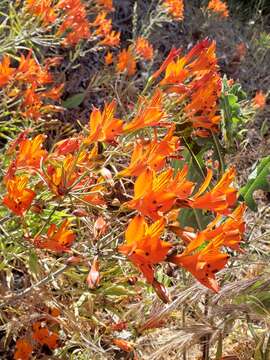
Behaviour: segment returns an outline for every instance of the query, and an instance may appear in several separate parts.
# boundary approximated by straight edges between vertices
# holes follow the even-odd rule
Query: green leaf
[[[259,341],[257,345],[256,346],[254,354],[254,360],[264,360],[263,350],[264,340],[264,336],[262,336]]]
[[[204,157],[203,157],[207,150],[211,148],[213,142],[208,141],[200,144],[195,143],[187,144],[185,141],[185,145],[190,147],[183,149],[182,154],[184,160],[175,160],[172,165],[175,170],[182,169],[184,164],[188,164],[189,171],[188,174],[188,179],[198,184],[200,184],[204,181],[204,177],[201,172],[205,172]],[[197,209],[185,208],[180,210],[178,217],[178,221],[181,227],[189,226],[195,229],[200,230],[206,227],[212,219],[211,215],[207,212]],[[196,192],[199,186],[197,188],[193,191]]]
[[[70,109],[78,107],[83,101],[85,97],[85,93],[78,93],[68,98],[64,101],[62,102],[62,106],[68,109]]]
[[[182,228],[187,226],[188,227],[192,227],[197,230],[201,230],[207,227],[207,226],[213,219],[210,213],[204,211],[199,209],[181,209],[179,213],[178,220],[179,223]],[[200,225],[199,226],[198,222],[197,218],[199,218]],[[196,219],[195,210],[197,213],[197,217]],[[201,227],[202,229],[199,228]]]
[[[129,289],[128,287],[120,285],[113,285],[105,289],[102,289],[102,293],[107,296],[126,296],[135,295],[136,293],[136,292]]]
[[[248,181],[246,185],[240,189],[240,193],[250,209],[254,211],[257,211],[257,205],[254,200],[253,196],[253,192],[256,190],[260,189],[269,192],[270,190],[270,185],[268,177],[270,173],[270,156],[267,156],[261,160],[259,164],[252,172],[249,176]]]
[[[28,264],[30,272],[36,274],[38,273],[40,266],[39,267],[38,257],[34,251],[30,251],[32,252],[29,255],[29,257]]]

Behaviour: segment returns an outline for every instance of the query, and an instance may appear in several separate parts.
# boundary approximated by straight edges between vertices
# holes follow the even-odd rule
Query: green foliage
[[[257,206],[254,200],[253,195],[254,191],[260,189],[266,191],[270,191],[270,185],[268,177],[269,177],[270,171],[270,156],[268,156],[262,159],[261,160],[258,166],[257,165],[249,176],[248,181],[246,185],[240,189],[240,193],[251,210],[256,211],[257,211]]]
[[[223,88],[222,93],[220,100],[222,115],[223,120],[222,125],[224,135],[224,139],[225,143],[229,148],[233,146],[237,140],[242,141],[243,135],[246,131],[245,126],[248,120],[243,111],[241,107],[241,102],[247,98],[246,94],[239,83],[236,83],[231,86],[229,86],[226,76],[224,76],[222,84]]]
[[[62,102],[62,106],[68,109],[72,109],[78,107],[83,101],[85,97],[85,93],[78,93],[68,98],[64,101]]]

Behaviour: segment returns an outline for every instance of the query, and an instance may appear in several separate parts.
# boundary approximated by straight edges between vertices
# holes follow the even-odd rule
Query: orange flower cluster
[[[220,116],[218,113],[218,102],[221,92],[221,79],[218,70],[217,61],[215,51],[215,42],[205,39],[192,48],[187,55],[176,58],[181,51],[173,49],[158,71],[151,77],[156,78],[165,70],[165,75],[159,85],[165,88],[166,92],[173,94],[177,94],[179,102],[186,101],[187,103],[184,109],[187,118],[192,124],[198,136],[208,136],[211,131],[217,131],[220,120]]]
[[[126,244],[119,246],[118,251],[128,256],[131,261],[138,267],[150,284],[152,284],[154,280],[154,274],[153,265],[157,264],[164,260],[172,246],[170,243],[160,240],[160,237],[164,230],[165,224],[164,219],[154,222],[150,227],[142,216],[139,215],[131,220],[125,233]]]
[[[136,53],[144,59],[147,60],[152,60],[153,58],[154,52],[153,47],[147,39],[142,37],[138,37],[136,40],[135,45],[135,49]]]
[[[113,62],[113,54],[110,52],[108,52],[105,56],[105,64],[107,65],[111,65]]]
[[[114,11],[113,2],[112,0],[96,0],[97,4],[101,6],[107,11],[111,12]]]
[[[28,188],[27,189],[28,179],[26,176],[19,176],[7,181],[6,185],[8,193],[3,200],[3,204],[7,206],[14,213],[19,216],[23,216],[30,207],[33,200],[36,195],[34,191]]]
[[[146,86],[153,86],[152,92],[147,94],[148,87],[132,107],[132,113],[124,119],[118,116],[117,101],[106,102],[103,109],[93,108],[89,117],[89,124],[76,136],[59,141],[50,149],[44,149],[45,135],[36,133],[32,138],[30,129],[25,130],[10,145],[7,151],[8,165],[3,179],[7,190],[2,203],[17,216],[29,218],[34,211],[36,217],[42,214],[43,209],[38,207],[38,201],[56,202],[68,212],[72,208],[71,216],[86,216],[94,211],[93,231],[95,240],[103,236],[109,223],[110,209],[118,206],[119,213],[132,211],[136,213],[125,231],[126,242],[118,247],[119,252],[127,256],[142,273],[163,301],[168,300],[163,287],[155,278],[155,268],[162,262],[171,262],[186,269],[205,286],[214,291],[218,291],[216,275],[227,263],[229,257],[225,249],[241,251],[240,245],[244,230],[244,205],[237,206],[237,190],[234,185],[235,169],[229,168],[219,178],[216,169],[208,169],[202,182],[190,181],[191,170],[182,157],[178,129],[175,119],[175,112],[181,104],[184,115],[196,130],[208,133],[219,129],[218,99],[220,94],[220,80],[215,52],[215,43],[206,39],[195,46],[185,55],[180,56],[180,50],[173,49],[158,70],[150,78]],[[72,221],[67,212],[63,221],[44,223],[40,230],[32,234],[30,230],[27,237],[38,248],[60,253],[71,253],[75,237]],[[25,60],[17,68],[12,68],[6,57],[3,61],[5,71],[2,70],[2,83],[8,87],[16,76],[16,81],[35,80],[34,73],[27,70],[38,66],[33,59]],[[212,213],[212,220],[205,229],[181,228],[174,215],[185,210],[198,213],[207,211]],[[100,284],[99,260],[95,257],[87,281],[91,289]],[[48,345],[51,334],[37,326],[37,335],[42,329]],[[181,159],[181,163],[176,170],[171,159]],[[177,253],[180,241],[186,247],[182,253]],[[163,79],[154,86],[155,81],[164,72]],[[47,82],[52,81],[45,71],[43,75]],[[133,52],[136,48],[131,46],[126,52]],[[22,343],[22,351],[27,351],[27,346]],[[124,159],[130,158],[129,165]]]
[[[106,11],[102,11],[102,12],[98,14],[95,20],[90,25],[90,26],[95,29],[93,31],[93,35],[98,37],[101,39],[98,44],[101,45],[106,46],[110,46],[114,47],[119,45],[120,41],[120,32],[115,32],[117,31],[112,30],[112,20],[107,18],[108,13]]]
[[[164,5],[167,9],[170,15],[177,20],[183,20],[184,16],[184,1],[182,0],[164,0]]]
[[[53,309],[49,309],[50,318],[46,318],[40,320],[32,324],[32,329],[31,333],[28,338],[22,338],[17,340],[16,345],[16,350],[14,354],[14,360],[29,360],[34,349],[40,346],[46,345],[50,350],[56,349],[59,345],[59,335],[55,332],[49,329],[48,325],[56,323],[55,319],[51,319],[59,315],[59,310],[56,308]]]
[[[137,113],[133,119],[129,123],[124,125],[123,129],[127,132],[138,130],[148,126],[167,126],[168,124],[163,121],[166,117],[166,114],[163,107],[164,93],[158,88],[151,97],[150,99],[143,97],[139,98],[138,107]]]
[[[73,45],[77,44],[81,39],[88,39],[90,35],[89,24],[85,7],[81,0],[59,0],[55,8],[57,10],[64,11],[63,21],[58,30],[57,35],[64,36],[63,44],[66,46]]]
[[[114,10],[113,5],[111,0],[98,0],[97,2],[104,10],[96,16],[95,22],[91,23],[88,21],[86,8],[81,0],[58,0],[57,2],[50,0],[26,0],[26,12],[39,18],[44,27],[48,27],[48,25],[55,25],[57,19],[60,24],[57,29],[56,34],[59,37],[63,39],[61,43],[65,46],[73,46],[80,42],[83,39],[88,39],[95,36],[100,38],[99,44],[107,46],[118,46],[120,41],[120,33],[112,30],[112,20],[106,18],[109,12]],[[90,28],[92,27],[95,29],[91,35]]]
[[[57,230],[56,224],[51,224],[47,232],[45,239],[40,237],[41,236],[36,236],[34,240],[34,245],[39,248],[45,249],[49,249],[56,252],[70,252],[70,247],[73,243],[75,239],[75,235],[72,230],[69,229],[71,225],[69,221],[65,220]]]
[[[241,241],[245,226],[243,221],[243,217],[245,209],[245,205],[240,205],[224,222],[218,225],[221,220],[221,216],[217,216],[215,220],[208,225],[206,229],[197,233],[186,233],[179,228],[173,231],[179,234],[179,236],[189,242],[184,252],[179,255],[174,255],[169,257],[167,260],[183,267],[192,273],[203,285],[218,293],[219,287],[214,274],[224,268],[229,258],[228,254],[221,252],[221,247],[227,247],[233,250],[241,251],[239,245]]]
[[[229,15],[229,13],[228,8],[226,3],[220,0],[210,0],[210,1],[208,4],[208,5],[207,9],[212,11],[223,17],[228,17]]]
[[[20,105],[19,110],[23,116],[38,120],[42,114],[46,114],[47,112],[58,111],[60,109],[49,102],[54,101],[58,101],[63,87],[63,85],[52,86],[53,78],[49,70],[51,66],[55,65],[55,61],[49,62],[43,67],[33,58],[31,52],[27,56],[21,55],[18,61],[18,65],[16,68],[11,66],[11,58],[6,54],[0,64],[0,89],[5,87],[4,92],[5,96],[15,101],[20,100]],[[47,90],[42,88],[50,86]]]
[[[229,169],[215,186],[210,190],[201,195],[209,185],[212,175],[210,170],[205,180],[195,195],[192,194],[195,184],[187,180],[187,166],[173,176],[173,169],[166,170],[158,174],[148,168],[139,175],[134,185],[134,198],[126,203],[129,208],[136,209],[141,215],[134,218],[130,223],[126,232],[126,244],[120,246],[119,251],[127,256],[141,271],[149,283],[153,284],[155,280],[153,266],[163,261],[173,262],[189,271],[205,286],[218,292],[218,285],[214,275],[225,266],[229,258],[228,254],[221,252],[221,248],[227,247],[241,252],[239,245],[242,239],[242,235],[245,229],[243,219],[245,205],[241,205],[231,213],[231,208],[236,204],[236,189],[230,185],[234,177],[234,169]],[[165,228],[165,215],[175,208],[190,207],[212,210],[219,215],[208,225],[206,229],[197,233],[183,229],[178,226],[169,226],[169,229],[179,236],[187,245],[186,249],[179,255],[172,255],[167,258],[168,252],[172,245],[159,239]],[[148,228],[145,217],[149,218],[155,222]],[[224,222],[221,214],[226,214],[230,216]]]
[[[253,106],[258,109],[263,109],[265,107],[266,103],[267,96],[261,91],[257,91],[256,94],[253,99]]]
[[[126,72],[128,76],[133,76],[136,72],[136,55],[141,59],[147,61],[152,60],[154,52],[153,47],[147,39],[139,36],[136,40],[134,45],[130,45],[128,49],[123,49],[118,55],[118,60],[116,68],[118,73]]]
[[[133,76],[136,72],[136,61],[132,51],[132,49],[130,46],[128,49],[124,49],[118,54],[117,71],[119,73],[121,73],[126,72],[128,76]]]
[[[56,10],[54,7],[54,1],[52,0],[26,0],[26,11],[31,14],[39,18],[44,26],[46,26],[55,22],[57,18],[57,15]]]
[[[30,359],[31,354],[33,350],[33,347],[26,339],[22,338],[23,339],[19,339],[16,343],[16,350],[14,354],[14,360],[26,360]]]
[[[148,168],[155,171],[160,171],[165,165],[166,161],[169,157],[173,157],[176,152],[179,148],[179,141],[178,137],[172,135],[176,127],[172,127],[171,129],[161,141],[157,139],[146,141],[136,141],[133,152],[131,158],[130,165],[119,173],[120,176],[138,176]]]

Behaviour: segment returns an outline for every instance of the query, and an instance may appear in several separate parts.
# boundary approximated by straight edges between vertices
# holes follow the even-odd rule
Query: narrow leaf
[[[253,170],[248,179],[248,181],[246,185],[240,189],[240,193],[251,210],[256,211],[257,211],[257,205],[254,200],[253,195],[254,191],[259,189],[270,192],[270,185],[268,177],[269,177],[270,171],[270,156],[269,156],[262,159],[257,167]]]

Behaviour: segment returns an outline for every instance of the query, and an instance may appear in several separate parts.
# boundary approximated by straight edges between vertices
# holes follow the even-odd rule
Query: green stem
[[[198,171],[201,175],[203,179],[204,179],[206,175],[198,160],[196,156],[192,150],[185,137],[182,138],[182,139],[193,160],[194,163]]]
[[[49,215],[46,221],[42,227],[40,229],[35,236],[35,238],[41,234],[45,228],[49,223],[53,215],[58,208],[60,204],[60,201],[54,208]]]
[[[141,94],[141,96],[144,96],[147,91],[152,84],[154,79],[151,77],[147,80],[147,82]]]
[[[220,169],[221,175],[223,175],[225,171],[225,166],[222,154],[222,151],[220,143],[216,135],[211,131],[212,136],[213,140],[213,143],[216,151],[218,155],[220,165]]]
[[[203,228],[200,218],[196,209],[192,209],[194,213],[195,218],[199,229],[200,231],[204,229]]]
[[[202,360],[209,360],[210,341],[210,338],[209,333],[202,338]],[[206,318],[208,316],[209,306],[209,296],[208,292],[205,296],[204,314]]]

